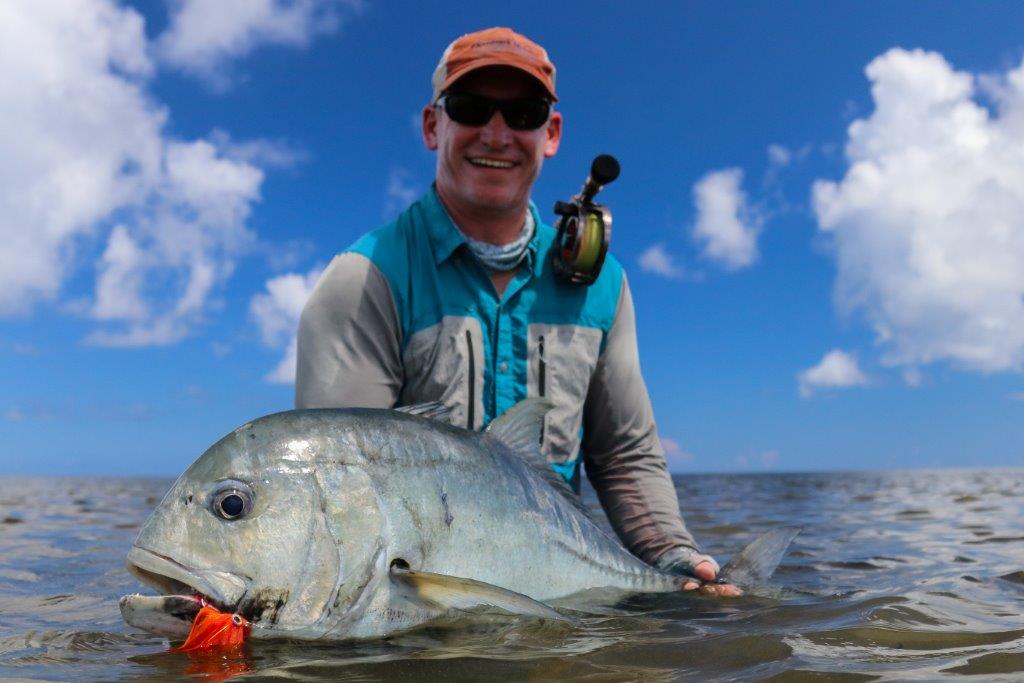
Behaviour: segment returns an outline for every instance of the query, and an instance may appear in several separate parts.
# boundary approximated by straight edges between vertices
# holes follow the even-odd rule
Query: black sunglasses
[[[450,119],[462,125],[477,127],[487,125],[496,110],[500,111],[509,128],[522,131],[538,129],[547,122],[551,109],[551,102],[542,98],[520,98],[504,100],[498,100],[472,93],[448,93],[438,99],[434,106],[442,106]]]

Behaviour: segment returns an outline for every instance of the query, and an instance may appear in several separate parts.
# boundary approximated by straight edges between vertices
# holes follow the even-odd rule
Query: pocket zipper
[[[544,397],[546,390],[546,370],[545,349],[544,345],[545,339],[542,334],[538,340],[538,393],[539,397]],[[543,448],[545,435],[546,417],[541,423],[539,439],[539,446]]]
[[[465,333],[468,352],[468,373],[469,377],[468,388],[467,429],[472,430],[475,422],[475,358],[472,340],[471,332],[467,329]]]
[[[546,372],[545,349],[544,347],[545,339],[543,335],[539,337],[539,346],[538,381],[538,394],[541,398],[545,396],[546,386]]]

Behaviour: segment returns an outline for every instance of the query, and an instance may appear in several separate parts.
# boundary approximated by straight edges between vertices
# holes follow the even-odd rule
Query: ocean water
[[[338,643],[250,642],[237,654],[200,657],[168,652],[167,640],[137,631],[122,622],[116,602],[123,593],[146,592],[124,568],[124,558],[139,527],[170,485],[170,479],[110,478],[0,478],[0,678],[35,680],[245,680],[286,677],[293,680],[476,679],[704,680],[931,680],[969,676],[974,680],[1024,680],[1024,470],[926,472],[677,476],[676,485],[688,524],[709,550],[723,560],[764,531],[786,524],[804,527],[771,583],[732,600],[683,594],[638,596],[581,617],[579,626],[515,619],[448,620],[380,641]],[[596,509],[592,490],[584,498]]]

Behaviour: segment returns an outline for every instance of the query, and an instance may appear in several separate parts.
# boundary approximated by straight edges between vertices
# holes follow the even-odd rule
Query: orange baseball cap
[[[472,71],[482,67],[503,65],[519,69],[536,79],[547,91],[553,100],[558,100],[555,91],[555,68],[544,49],[532,41],[508,28],[494,27],[461,36],[447,46],[432,77],[433,95],[434,101],[458,79]]]

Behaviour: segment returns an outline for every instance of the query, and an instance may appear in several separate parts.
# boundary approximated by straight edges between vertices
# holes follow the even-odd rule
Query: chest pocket
[[[484,356],[482,332],[479,320],[471,317],[446,316],[437,324],[419,331],[410,337],[403,353],[406,380],[400,395],[400,405],[439,401],[450,409],[450,422],[454,425],[475,430],[481,428],[483,416]]]
[[[561,463],[574,460],[578,454],[584,402],[599,355],[602,333],[599,329],[569,325],[535,324],[528,327],[528,396],[547,396],[556,404],[546,417],[541,450],[550,462]]]

